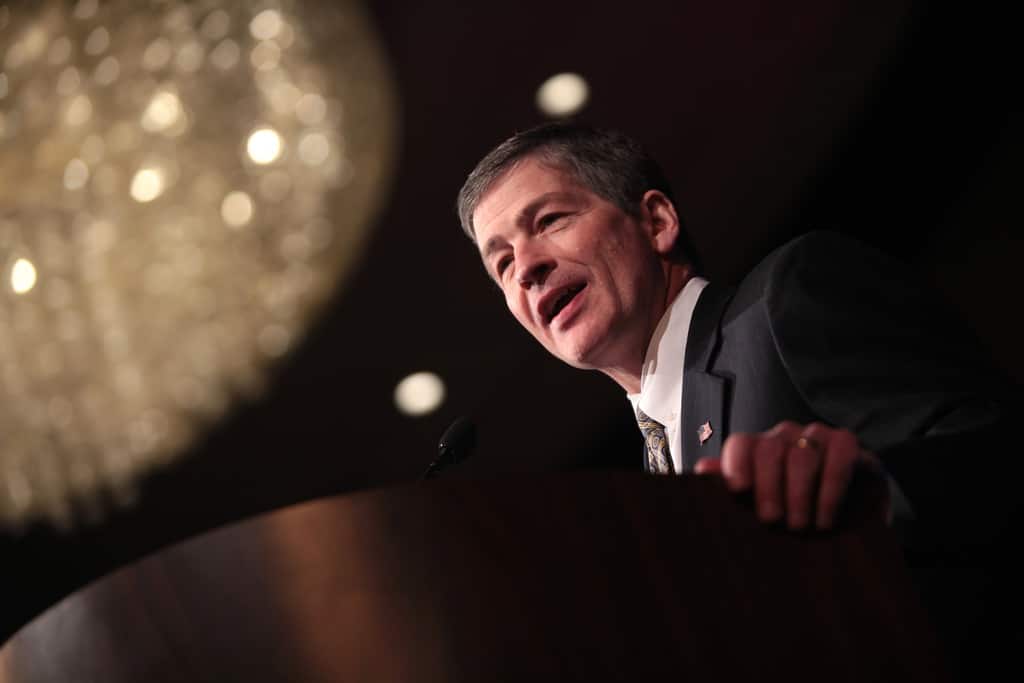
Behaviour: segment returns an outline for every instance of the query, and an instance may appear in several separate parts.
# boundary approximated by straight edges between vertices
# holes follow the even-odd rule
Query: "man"
[[[905,491],[914,513],[949,521],[941,499],[960,475],[959,450],[990,432],[1004,410],[939,308],[905,281],[900,266],[856,242],[828,233],[809,234],[773,252],[734,289],[721,288],[698,277],[698,262],[682,226],[669,186],[655,162],[627,136],[571,123],[552,123],[515,135],[487,155],[470,175],[459,195],[459,217],[516,320],[553,354],[574,367],[603,371],[628,393],[647,443],[647,471],[720,473],[733,491],[753,491],[758,516],[766,522],[783,521],[793,529],[829,527],[856,471],[887,472],[895,492]],[[981,516],[1005,513],[980,506],[973,511]],[[972,522],[961,536],[974,534]]]

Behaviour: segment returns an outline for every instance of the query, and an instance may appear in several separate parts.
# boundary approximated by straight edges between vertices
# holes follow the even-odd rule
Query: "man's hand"
[[[802,426],[792,422],[783,422],[761,434],[733,434],[725,441],[720,458],[705,458],[696,463],[697,474],[719,473],[723,476],[729,489],[737,493],[753,489],[757,513],[762,522],[776,522],[784,518],[790,528],[796,530],[806,528],[812,521],[818,529],[830,529],[856,469],[863,467],[881,475],[882,468],[876,456],[862,449],[855,435],[848,430],[832,428],[819,423]]]

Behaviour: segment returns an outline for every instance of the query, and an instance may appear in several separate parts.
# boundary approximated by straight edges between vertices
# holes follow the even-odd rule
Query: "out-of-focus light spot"
[[[74,17],[78,19],[87,19],[91,18],[95,15],[98,8],[98,0],[80,0],[75,7],[73,13]]]
[[[172,50],[170,42],[165,38],[161,37],[152,41],[145,49],[142,56],[142,64],[145,69],[151,71],[156,71],[166,66],[169,62],[172,56]]]
[[[284,21],[282,25],[281,30],[278,35],[274,38],[274,42],[278,44],[283,49],[287,49],[294,43],[295,37],[295,31],[290,23]]]
[[[280,48],[273,42],[266,41],[258,43],[252,50],[250,54],[250,61],[254,68],[263,71],[267,71],[276,68],[280,62],[281,52]]]
[[[109,47],[110,41],[109,33],[106,28],[101,26],[93,30],[86,39],[84,46],[84,50],[86,54],[94,56],[101,54]]]
[[[182,114],[181,101],[175,93],[165,90],[160,90],[152,97],[141,119],[141,124],[144,129],[150,132],[162,131],[174,125]]]
[[[240,191],[233,191],[226,195],[221,205],[221,217],[228,226],[237,228],[246,225],[252,218],[254,211],[253,203],[250,197],[247,193]]]
[[[29,28],[19,41],[10,46],[5,56],[4,65],[10,69],[16,69],[27,63],[37,59],[47,47],[49,38],[44,28],[37,24]]]
[[[255,163],[263,165],[271,163],[281,155],[281,139],[278,133],[270,128],[259,128],[249,136],[247,143],[247,152],[249,156]]]
[[[68,96],[74,93],[81,86],[81,78],[78,70],[74,67],[67,67],[62,71],[57,80],[56,91],[61,95]]]
[[[186,43],[180,47],[175,57],[175,65],[181,71],[187,73],[193,73],[197,71],[201,68],[205,55],[205,51],[202,45],[197,41],[193,40]]]
[[[77,190],[82,188],[88,180],[89,176],[89,167],[81,160],[76,158],[69,161],[65,168],[63,179],[64,186],[69,190]]]
[[[171,34],[178,33],[183,33],[192,27],[192,9],[184,3],[167,3],[173,5],[163,18],[164,31]]]
[[[322,164],[328,159],[330,152],[330,144],[326,136],[323,133],[315,132],[304,135],[301,139],[298,145],[298,153],[302,162],[310,166],[316,166]]]
[[[284,24],[282,17],[278,11],[271,9],[260,11],[251,21],[249,26],[251,35],[258,40],[269,40],[275,38],[282,29]]]
[[[297,102],[302,95],[301,91],[289,81],[284,80],[270,86],[267,90],[267,94],[271,103],[275,110],[281,113],[287,113],[293,110]]]
[[[165,180],[163,172],[159,169],[155,168],[143,168],[138,171],[133,178],[131,185],[130,192],[131,196],[137,201],[141,203],[152,201],[161,195],[165,188]]]
[[[23,294],[28,292],[33,289],[37,281],[37,274],[36,269],[33,263],[27,259],[23,258],[18,258],[12,266],[10,277],[11,286],[14,292],[18,294]]]
[[[230,39],[225,39],[219,43],[212,51],[210,55],[210,61],[216,68],[227,71],[237,65],[240,55],[240,49],[237,43]]]
[[[324,98],[317,94],[313,93],[309,93],[300,97],[295,106],[295,114],[297,119],[302,123],[308,125],[316,125],[322,122],[326,114],[327,106]]]
[[[559,117],[569,116],[577,112],[586,104],[589,94],[589,89],[587,83],[580,75],[573,73],[560,73],[546,80],[538,89],[536,99],[537,105],[542,112],[550,116]]]
[[[70,102],[65,113],[65,122],[69,125],[75,127],[85,124],[91,118],[92,112],[92,103],[88,96],[81,94],[74,97]]]
[[[101,85],[109,85],[116,81],[120,74],[120,66],[118,60],[112,56],[106,56],[96,67],[93,77],[96,82]]]
[[[412,416],[420,416],[436,410],[441,404],[445,395],[445,389],[444,384],[440,377],[433,373],[427,372],[417,372],[406,377],[397,385],[394,394],[394,400],[397,408],[401,413]]]
[[[52,64],[56,65],[64,63],[70,56],[72,47],[70,40],[67,36],[60,36],[51,43],[47,55],[47,60]]]
[[[206,38],[210,40],[220,40],[227,34],[230,28],[230,17],[227,12],[221,9],[217,9],[210,13],[203,21],[200,27],[200,33]]]

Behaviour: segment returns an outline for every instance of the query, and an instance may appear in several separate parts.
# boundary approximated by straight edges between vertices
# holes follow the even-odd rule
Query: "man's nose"
[[[518,257],[519,261],[519,267],[518,282],[523,288],[528,289],[534,285],[542,285],[547,277],[555,268],[555,261],[545,253],[535,250],[522,251]]]

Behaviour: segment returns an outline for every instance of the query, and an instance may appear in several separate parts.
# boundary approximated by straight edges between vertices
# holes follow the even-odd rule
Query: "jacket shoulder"
[[[823,291],[823,284],[832,296],[833,282],[837,279],[852,285],[857,278],[873,277],[872,272],[886,271],[890,277],[899,270],[898,264],[885,255],[845,235],[828,231],[816,231],[803,234],[776,248],[761,260],[737,285],[728,318],[753,306],[764,304],[770,311],[784,307],[784,302],[796,303],[793,299],[794,290],[810,289]],[[864,265],[858,273],[857,263]]]

